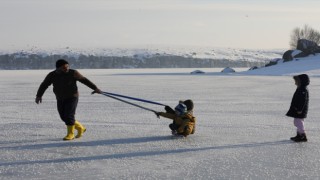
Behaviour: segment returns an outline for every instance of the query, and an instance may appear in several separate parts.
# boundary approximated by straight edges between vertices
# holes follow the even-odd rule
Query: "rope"
[[[167,105],[160,103],[156,102],[143,99],[132,97],[118,94],[106,92],[102,92],[102,94],[107,95],[115,96],[129,99],[137,101],[139,101],[152,104],[163,106],[167,106]]]
[[[102,92],[102,95],[112,98],[125,103],[138,107],[142,109],[156,113],[157,113],[157,111],[144,107],[128,101],[126,101],[122,99],[115,97],[111,95],[109,94],[111,93]]]

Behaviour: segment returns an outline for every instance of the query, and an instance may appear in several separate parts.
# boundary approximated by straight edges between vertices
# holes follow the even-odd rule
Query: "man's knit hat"
[[[56,61],[56,68],[58,68],[66,64],[69,64],[67,61],[63,59],[60,59]]]

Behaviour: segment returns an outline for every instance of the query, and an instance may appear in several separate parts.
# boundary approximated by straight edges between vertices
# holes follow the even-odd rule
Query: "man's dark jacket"
[[[53,84],[53,91],[55,94],[57,99],[60,100],[66,99],[79,96],[78,89],[76,82],[78,81],[84,84],[90,88],[94,90],[98,87],[89,80],[80,74],[77,70],[70,69],[67,73],[59,71],[60,70],[55,70],[49,73],[41,84],[39,88],[36,96],[38,97],[42,97],[47,88],[52,84]]]

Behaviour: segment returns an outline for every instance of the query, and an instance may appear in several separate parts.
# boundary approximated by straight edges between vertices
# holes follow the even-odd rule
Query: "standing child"
[[[304,74],[299,75],[293,77],[293,78],[297,87],[297,88],[293,96],[291,103],[290,108],[286,115],[294,118],[294,124],[297,128],[297,134],[295,137],[291,137],[291,141],[292,140],[296,142],[306,142],[307,138],[304,127],[304,119],[307,117],[309,100],[309,93],[307,87],[309,85],[310,81],[308,75]]]
[[[179,101],[179,103],[175,108],[175,110],[174,110],[168,106],[165,107],[166,112],[158,112],[155,114],[159,117],[160,116],[168,118],[173,120],[173,123],[169,124],[169,128],[172,130],[172,134],[175,135],[181,135],[185,137],[191,134],[195,134],[195,129],[196,119],[193,115],[193,101],[191,100],[187,100],[183,101]]]

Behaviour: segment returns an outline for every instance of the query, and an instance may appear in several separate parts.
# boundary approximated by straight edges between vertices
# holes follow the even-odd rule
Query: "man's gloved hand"
[[[37,97],[36,96],[35,101],[37,104],[42,103],[42,97]]]
[[[160,119],[160,112],[154,112],[158,119],[159,117]]]
[[[100,94],[103,92],[101,90],[97,88],[98,89],[96,89],[90,94],[96,94],[94,93]]]

